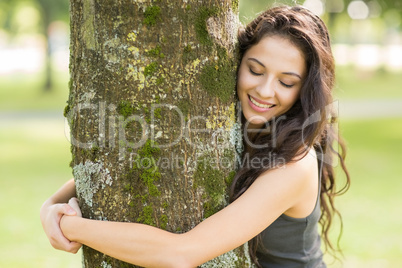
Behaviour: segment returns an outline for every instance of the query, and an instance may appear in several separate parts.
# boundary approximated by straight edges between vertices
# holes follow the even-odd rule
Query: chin
[[[254,128],[259,128],[263,127],[268,120],[264,119],[266,120],[262,120],[262,119],[260,120],[247,120],[248,123],[249,121],[248,126]]]

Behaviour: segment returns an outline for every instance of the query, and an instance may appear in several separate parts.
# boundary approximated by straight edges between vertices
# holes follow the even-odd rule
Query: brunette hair
[[[289,163],[305,156],[310,148],[315,148],[321,164],[321,190],[320,195],[321,217],[319,221],[322,227],[322,236],[327,250],[334,254],[338,250],[329,239],[328,231],[335,215],[341,216],[334,204],[334,197],[343,193],[349,188],[350,178],[344,162],[345,156],[345,146],[338,134],[332,127],[338,118],[330,109],[332,102],[332,91],[334,84],[334,64],[328,31],[323,21],[309,10],[300,6],[279,6],[269,9],[261,14],[244,28],[240,28],[238,34],[240,62],[246,51],[267,36],[280,36],[288,40],[303,52],[306,63],[307,75],[301,88],[299,100],[285,114],[280,116],[280,120],[275,118],[266,124],[266,128],[251,139],[254,144],[252,148],[244,146],[243,157],[248,157],[249,161],[271,158],[282,159],[281,164]],[[234,201],[247,190],[250,186],[263,172],[277,167],[276,161],[259,162],[263,164],[258,170],[247,165],[240,166],[230,189],[230,202]],[[342,188],[337,187],[332,162],[334,156],[339,158],[340,163],[346,175],[346,181]],[[253,262],[259,266],[256,253],[260,239],[260,235],[249,242],[250,255]],[[242,117],[243,132],[246,136],[244,115]],[[334,143],[339,145],[340,150],[335,150]]]

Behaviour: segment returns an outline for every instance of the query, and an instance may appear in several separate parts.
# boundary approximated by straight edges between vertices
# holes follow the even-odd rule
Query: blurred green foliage
[[[45,74],[42,70],[37,73],[31,74],[15,74],[4,76],[0,76],[0,111],[30,111],[34,110],[39,111],[60,111],[60,115],[64,114],[62,110],[66,105],[66,102],[68,98],[69,91],[68,90],[68,82],[69,76],[67,72],[54,72],[53,75],[55,79],[54,84],[54,89],[50,92],[43,92],[43,82]]]
[[[400,72],[390,72],[383,69],[368,70],[364,70],[350,66],[336,66],[336,85],[334,91],[335,99],[397,99],[402,99],[402,92],[401,88],[402,82],[402,76]]]
[[[51,63],[52,53],[51,44],[49,38],[49,27],[53,21],[60,20],[68,21],[69,15],[69,0],[3,0],[0,3],[0,28],[4,28],[11,36],[17,36],[23,34],[27,34],[40,33],[44,35],[46,43],[45,50],[46,51],[44,60],[46,73],[45,78],[45,82],[42,87],[44,90],[49,92],[54,87],[52,73],[52,67]]]
[[[2,0],[0,3],[0,27],[12,33],[19,33],[21,29],[16,22],[18,14],[21,10],[28,7],[34,8],[40,15],[37,21],[33,21],[37,26],[37,30],[42,31],[48,25],[49,21],[60,20],[67,22],[69,21],[69,0]],[[338,24],[350,23],[351,19],[348,15],[348,7],[351,2],[356,0],[333,0],[329,1],[317,0],[241,0],[239,4],[240,14],[241,21],[245,23],[254,18],[256,14],[274,5],[284,4],[293,5],[297,4],[321,7],[323,12],[322,16],[332,30]],[[373,20],[387,28],[391,28],[402,29],[402,2],[399,0],[357,0],[364,2],[369,10],[369,19]],[[33,19],[28,16],[26,20]],[[32,15],[35,11],[29,11]],[[341,27],[344,32],[345,27]]]
[[[239,3],[240,15],[240,19],[242,23],[246,23],[252,20],[256,14],[265,10],[270,7],[283,4],[294,5],[305,5],[314,10],[319,12],[321,17],[325,22],[329,29],[334,42],[352,43],[356,42],[383,43],[387,34],[394,31],[400,31],[402,28],[402,1],[396,0],[339,0],[324,1],[320,0],[244,0]],[[349,5],[352,1],[357,2],[363,2],[368,11],[367,19],[352,19],[348,11]]]
[[[20,21],[22,19],[27,21],[31,26],[28,30],[31,32],[35,31],[45,33],[46,29],[50,22],[57,20],[61,20],[67,22],[69,21],[69,0],[2,0],[0,3],[0,27],[13,34],[23,33],[28,29],[21,28]],[[22,12],[26,17],[20,18]]]

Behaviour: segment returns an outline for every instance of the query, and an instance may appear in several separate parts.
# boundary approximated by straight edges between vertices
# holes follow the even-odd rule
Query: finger
[[[76,253],[77,253],[82,246],[82,244],[80,243],[74,242],[70,242],[70,252],[75,254]]]
[[[50,235],[49,239],[52,246],[56,249],[70,252],[70,247],[71,242],[63,235],[61,231],[55,231],[54,233]]]
[[[78,252],[82,245],[82,244],[75,242],[70,242],[66,250],[65,251],[69,252],[74,254]]]
[[[79,200],[76,198],[74,197],[68,200],[70,201],[67,203],[72,204],[73,204],[77,206],[79,206]]]
[[[79,206],[78,199],[76,198],[71,198],[69,201],[68,205],[69,205],[76,211],[78,216],[81,216],[81,211]]]
[[[65,214],[69,216],[73,216],[77,214],[77,212],[74,207],[73,207],[69,204],[63,204],[62,209],[62,214]]]

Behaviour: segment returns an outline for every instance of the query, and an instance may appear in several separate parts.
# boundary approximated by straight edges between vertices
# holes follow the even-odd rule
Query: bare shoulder
[[[296,218],[303,218],[310,215],[315,206],[318,190],[318,167],[317,156],[314,149],[310,149],[308,153],[300,157],[295,158],[292,162],[276,169],[270,170],[263,174],[262,179],[264,176],[267,180],[261,183],[261,185],[269,184],[268,180],[276,180],[275,184],[278,189],[282,189],[282,193],[286,198],[288,207],[282,212],[288,216]]]
[[[302,155],[302,156],[295,157],[292,162],[288,164],[288,168],[297,170],[297,171],[301,172],[301,175],[305,175],[307,176],[311,175],[311,172],[316,170],[317,166],[317,155],[314,149],[312,148],[310,149],[309,149],[307,153]]]
[[[295,157],[291,162],[283,165],[280,165],[276,168],[267,171],[262,174],[261,177],[273,177],[289,180],[296,181],[300,181],[307,180],[312,177],[312,175],[316,174],[317,170],[317,157],[316,153],[314,149],[310,149],[307,153],[300,156]]]
[[[318,186],[318,166],[315,152],[312,148],[308,153],[301,157],[296,158],[289,163],[280,167],[264,172],[254,183],[250,188],[258,189],[266,194],[275,195],[277,198],[274,202],[277,206],[279,205],[278,200],[287,206],[281,206],[282,210],[281,214],[286,212],[288,216],[299,217],[303,217],[309,214],[315,203]]]

